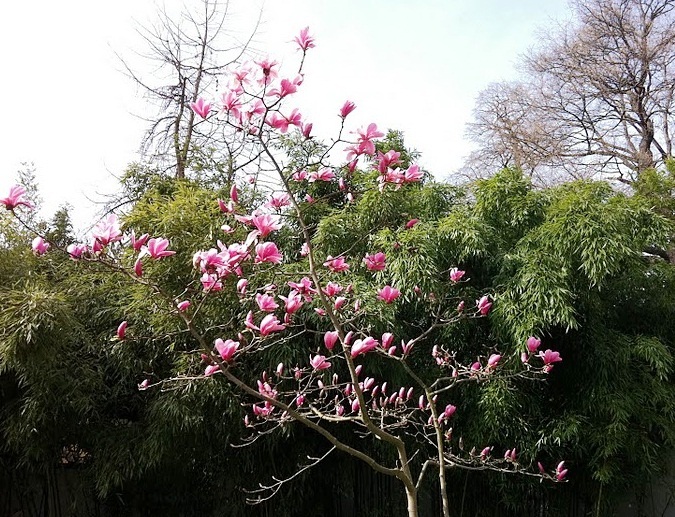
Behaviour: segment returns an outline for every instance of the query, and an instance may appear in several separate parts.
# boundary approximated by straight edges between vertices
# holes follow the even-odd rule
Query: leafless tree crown
[[[473,175],[484,175],[506,166],[521,168],[542,183],[580,177],[601,177],[631,184],[644,170],[661,165],[665,159],[672,156],[672,141],[675,44],[675,0],[572,0],[574,21],[542,36],[541,45],[523,57],[524,78],[519,81],[492,84],[479,95],[474,112],[474,121],[468,125],[468,136],[481,147],[469,156],[463,172]]]
[[[225,68],[238,61],[246,50],[255,32],[256,26],[245,34],[233,22],[237,15],[230,12],[228,2],[213,0],[201,0],[196,7],[183,6],[182,11],[176,15],[165,8],[159,9],[156,23],[139,27],[138,32],[145,46],[144,50],[137,53],[143,63],[137,67],[132,66],[128,59],[120,58],[125,70],[156,110],[154,115],[143,117],[150,123],[140,149],[144,157],[165,170],[172,170],[176,178],[184,178],[195,150],[205,151],[203,144],[209,140],[211,148],[218,138],[206,124],[202,124],[190,107],[190,103],[214,89]]]

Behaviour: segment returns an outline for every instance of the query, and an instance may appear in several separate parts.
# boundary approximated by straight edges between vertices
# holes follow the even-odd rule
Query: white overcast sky
[[[292,38],[307,25],[318,43],[308,56],[305,71],[306,80],[298,94],[304,120],[315,121],[315,133],[329,137],[340,105],[349,98],[359,106],[348,120],[356,128],[374,121],[381,128],[401,129],[408,145],[422,152],[421,164],[441,179],[459,166],[470,147],[463,134],[477,95],[488,83],[516,77],[514,65],[519,55],[535,44],[539,30],[570,18],[567,0],[231,0],[232,21],[243,35],[251,28],[262,5],[263,22],[255,38],[254,48],[284,61],[289,75],[296,65]],[[134,159],[146,124],[132,114],[144,110],[143,98],[133,83],[122,74],[115,52],[129,57],[134,50],[144,51],[135,30],[138,24],[151,22],[157,5],[154,0],[32,0],[7,2],[0,11],[0,94],[3,104],[0,132],[0,197],[5,196],[23,162],[34,162],[44,203],[43,215],[48,218],[62,203],[71,203],[76,226],[84,228],[99,208],[93,202],[116,189],[118,175]],[[192,2],[165,0],[172,9]]]

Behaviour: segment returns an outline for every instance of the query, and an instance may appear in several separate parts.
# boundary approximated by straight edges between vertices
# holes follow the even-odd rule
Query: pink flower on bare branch
[[[309,27],[306,27],[301,30],[299,35],[295,37],[295,41],[298,45],[299,49],[305,52],[310,48],[315,48],[315,41],[314,37],[309,34]]]
[[[200,97],[194,102],[190,102],[190,106],[193,111],[202,118],[206,119],[211,109],[211,105],[206,101]]]
[[[26,189],[19,185],[15,185],[10,188],[9,195],[4,198],[0,198],[0,204],[4,205],[6,209],[10,211],[19,206],[24,206],[30,209],[34,208],[32,204],[28,201],[23,198],[26,193]]]

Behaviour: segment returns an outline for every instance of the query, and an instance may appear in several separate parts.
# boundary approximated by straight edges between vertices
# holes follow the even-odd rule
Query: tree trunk
[[[410,487],[406,486],[407,505],[408,517],[418,517],[418,508],[417,491],[414,486]]]

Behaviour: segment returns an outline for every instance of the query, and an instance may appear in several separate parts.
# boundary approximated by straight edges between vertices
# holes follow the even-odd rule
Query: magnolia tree
[[[476,301],[460,299],[457,288],[471,281],[460,268],[438,268],[433,274],[444,279],[444,292],[427,292],[416,286],[408,292],[388,277],[388,255],[380,248],[356,257],[349,248],[331,256],[316,241],[316,228],[307,218],[318,199],[307,193],[309,185],[330,184],[326,197],[348,209],[361,197],[415,189],[425,176],[417,164],[404,164],[397,150],[376,151],[376,143],[383,135],[373,123],[355,131],[346,130],[346,119],[357,106],[348,100],[338,111],[340,125],[336,137],[325,145],[313,144],[312,123],[286,105],[303,83],[302,64],[315,41],[305,28],[295,40],[301,54],[299,70],[290,76],[281,76],[276,61],[264,59],[231,71],[227,89],[214,104],[200,98],[190,106],[204,123],[228,128],[249,149],[249,171],[231,189],[229,199],[219,199],[224,237],[212,249],[195,251],[192,262],[196,271],[193,281],[178,292],[171,292],[155,265],[160,261],[188,259],[175,255],[167,238],[123,230],[114,214],[94,227],[89,243],[71,244],[65,251],[75,261],[99,263],[146,286],[183,325],[201,354],[204,382],[228,381],[244,394],[245,424],[251,440],[296,421],[326,439],[328,452],[299,467],[299,473],[315,465],[336,449],[356,457],[378,472],[399,479],[406,493],[408,515],[418,515],[418,492],[426,472],[436,472],[445,516],[451,512],[446,489],[446,469],[453,467],[516,473],[562,482],[567,472],[562,461],[553,471],[519,463],[518,443],[499,451],[489,444],[464,444],[463,438],[453,435],[453,417],[463,410],[452,389],[464,383],[482,383],[505,377],[541,378],[562,359],[556,351],[542,349],[540,340],[531,336],[523,346],[522,356],[505,358],[493,349],[468,361],[439,340],[439,329],[488,315],[493,302],[487,293]],[[304,351],[304,364],[271,364],[253,380],[243,366],[250,355],[272,350],[281,343],[306,345],[305,334],[315,335],[314,346]],[[199,314],[226,292],[235,290],[247,312],[246,318],[227,327],[230,334],[219,334],[224,326],[200,327]],[[406,306],[423,307],[425,318],[409,322],[404,336],[391,331],[374,333],[372,321],[382,309],[390,310],[403,319]],[[362,437],[378,440],[391,452],[383,458],[370,454],[367,440],[346,443],[335,430],[346,426]],[[20,220],[22,210],[32,209],[18,185],[0,202]],[[299,233],[297,251],[280,249],[276,236],[285,225]],[[294,476],[269,483],[252,492],[252,501],[266,500]],[[116,339],[123,342],[143,333],[142,322],[130,326],[124,320],[117,329]],[[379,362],[389,362],[407,381],[395,384],[373,372],[389,370]],[[32,245],[38,256],[56,246],[37,234]],[[148,378],[139,383],[141,391],[181,380]],[[412,219],[399,230],[408,231],[419,221]],[[359,282],[349,281],[356,270],[360,273]],[[233,240],[236,233],[246,238]]]

